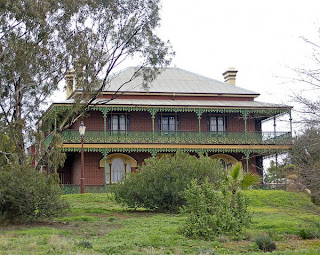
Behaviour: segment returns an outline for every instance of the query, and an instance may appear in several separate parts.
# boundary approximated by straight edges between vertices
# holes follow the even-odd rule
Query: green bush
[[[269,236],[260,236],[255,239],[255,243],[258,245],[259,249],[265,252],[271,252],[275,250],[276,250],[276,245]]]
[[[223,181],[223,172],[220,161],[212,159],[206,156],[197,157],[186,154],[179,153],[174,156],[165,156],[161,158],[150,158],[146,160],[144,165],[140,167],[137,173],[130,174],[120,183],[114,185],[112,189],[115,194],[115,200],[120,203],[132,208],[141,207],[163,211],[177,211],[185,202],[184,189],[190,184],[192,179],[197,179],[198,183],[202,183],[206,177],[215,188],[220,188]]]
[[[251,220],[251,216],[247,210],[248,204],[248,200],[244,194],[240,192],[233,194],[231,192],[224,189],[221,191],[217,191],[213,185],[207,181],[200,185],[194,180],[185,192],[186,204],[182,209],[182,212],[186,214],[187,218],[182,230],[183,234],[192,238],[200,238],[208,240],[212,240],[221,235],[225,235],[237,237],[241,234],[249,224]]]
[[[47,175],[38,172],[30,167],[22,167],[0,171],[0,222],[29,222],[37,219],[51,217],[57,215],[68,208],[67,204],[60,199],[60,188],[58,184],[58,177],[55,175],[45,176]]]

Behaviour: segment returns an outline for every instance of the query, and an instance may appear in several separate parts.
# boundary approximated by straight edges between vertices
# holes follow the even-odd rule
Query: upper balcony
[[[106,143],[109,144],[211,144],[256,145],[292,145],[292,136],[290,132],[213,132],[187,132],[183,131],[169,132],[163,132],[123,131],[94,131],[90,130],[85,132],[85,143],[98,144]],[[74,144],[82,142],[81,141],[80,135],[78,130],[67,130],[62,133],[62,138],[64,143]],[[46,140],[50,140],[51,136],[48,136]]]

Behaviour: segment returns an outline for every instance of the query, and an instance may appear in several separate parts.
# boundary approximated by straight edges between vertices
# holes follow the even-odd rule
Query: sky
[[[261,101],[294,105],[291,98],[293,91],[297,91],[305,85],[301,84],[292,84],[291,80],[294,76],[293,68],[307,67],[311,62],[312,48],[301,38],[304,37],[312,41],[319,42],[320,14],[320,0],[270,0],[266,1],[252,0],[226,0],[222,1],[214,0],[162,0],[161,23],[159,34],[162,39],[170,41],[176,53],[171,65],[211,78],[223,81],[222,73],[230,67],[235,67],[238,71],[236,85],[262,94],[256,100]]]
[[[161,26],[158,30],[158,35],[164,40],[169,40],[176,54],[170,65],[217,80],[224,81],[222,73],[230,67],[235,67],[238,71],[236,85],[260,93],[260,95],[256,100],[266,102],[284,104],[295,106],[291,96],[294,92],[305,89],[304,84],[295,84],[291,82],[294,75],[293,68],[309,67],[312,63],[311,57],[312,49],[301,37],[320,43],[320,0],[240,0],[161,0]],[[61,90],[53,98],[65,98],[65,92]],[[294,125],[294,129],[298,129],[300,125]],[[129,60],[128,67],[133,64]],[[293,112],[293,119],[297,118]]]

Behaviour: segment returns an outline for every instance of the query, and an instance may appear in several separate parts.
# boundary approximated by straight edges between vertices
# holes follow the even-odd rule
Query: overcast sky
[[[310,47],[299,37],[303,36],[315,40],[319,39],[317,31],[320,26],[320,0],[270,0],[266,1],[252,0],[227,0],[223,1],[213,0],[162,0],[161,25],[160,33],[161,38],[170,40],[176,53],[171,65],[215,79],[223,80],[222,73],[229,67],[234,67],[239,71],[237,77],[237,85],[260,93],[258,100],[279,103],[289,103],[289,90],[291,85],[277,77],[289,77],[293,75],[289,69],[302,66],[311,55]]]
[[[256,100],[267,102],[295,105],[291,100],[292,90],[296,91],[304,86],[300,84],[294,85],[288,81],[295,75],[290,69],[310,65],[311,47],[300,37],[304,37],[319,43],[320,39],[318,31],[320,27],[320,0],[240,0],[161,0],[162,5],[161,16],[161,26],[159,30],[160,37],[164,40],[170,40],[176,55],[173,59],[171,66],[175,66],[207,77],[223,81],[222,73],[230,67],[235,67],[238,71],[236,85],[262,94]],[[65,93],[62,89],[53,97],[64,99]],[[129,60],[128,67],[133,64]]]

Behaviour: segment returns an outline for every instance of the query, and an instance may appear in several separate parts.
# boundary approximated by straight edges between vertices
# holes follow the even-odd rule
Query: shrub
[[[14,222],[29,222],[41,218],[51,217],[59,214],[68,207],[66,203],[60,199],[60,188],[58,184],[58,177],[54,175],[47,176],[37,171],[30,167],[22,167],[0,171],[0,217],[1,221]]]
[[[220,188],[223,178],[223,172],[221,164],[218,160],[214,160],[206,156],[197,157],[186,154],[178,153],[174,156],[165,156],[161,158],[152,158],[146,159],[145,164],[139,168],[138,172],[127,175],[125,179],[120,183],[114,185],[112,189],[115,194],[115,200],[118,202],[133,208],[141,207],[163,211],[177,211],[179,207],[185,204],[184,189],[190,184],[192,179],[196,178],[200,184],[207,178],[212,185],[216,188]]]
[[[260,236],[255,239],[255,243],[258,245],[259,249],[265,252],[273,252],[271,251],[276,250],[276,245],[269,236]]]
[[[244,229],[248,226],[251,220],[251,216],[247,210],[248,204],[248,200],[243,193],[239,192],[233,195],[230,191],[223,189],[223,191],[216,191],[214,186],[207,181],[200,185],[194,180],[185,192],[186,204],[182,209],[183,213],[187,214],[187,218],[182,231],[184,235],[193,238],[202,238],[208,240],[213,239],[219,235],[238,236],[243,233]]]

